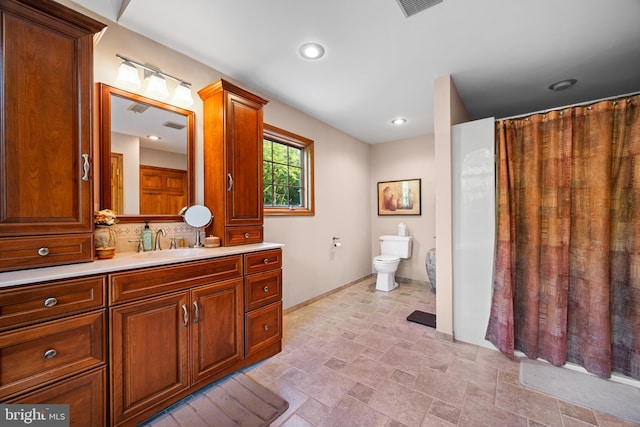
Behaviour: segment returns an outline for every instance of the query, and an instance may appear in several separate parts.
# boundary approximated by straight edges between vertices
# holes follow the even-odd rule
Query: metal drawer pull
[[[49,253],[49,248],[45,247],[42,247],[38,249],[38,255],[43,256],[47,256]]]
[[[264,292],[268,292],[269,291],[269,287],[268,286],[264,286],[263,290]]]
[[[229,173],[227,174],[228,182],[227,191],[231,191],[233,187],[233,179],[231,174]]]
[[[249,234],[247,231],[244,235],[245,239],[248,239],[249,238]]]
[[[45,350],[44,356],[46,359],[50,359],[54,358],[57,354],[56,350],[54,349],[50,349],[46,351]]]
[[[268,264],[269,261],[266,257],[263,261],[263,262],[265,265]]]
[[[264,325],[264,329],[265,331],[269,331],[270,327],[268,324],[266,325]]]
[[[49,297],[51,298],[47,298],[44,302],[44,305],[47,307],[52,307],[56,305],[57,305],[58,301],[55,297]]]
[[[89,179],[89,174],[90,166],[89,159],[88,161],[89,155],[87,154],[82,154],[83,162],[83,169],[84,173],[81,179],[84,181],[88,181]]]
[[[195,308],[195,317],[193,321],[194,324],[198,323],[199,317],[199,308],[196,300],[195,302],[194,300],[193,304]]]
[[[188,326],[188,313],[186,305],[183,304],[181,307],[183,311],[183,322],[182,327],[185,328]]]

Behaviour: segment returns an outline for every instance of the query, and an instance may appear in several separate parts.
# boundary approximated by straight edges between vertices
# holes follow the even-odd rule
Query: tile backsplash
[[[171,236],[178,239],[183,238],[187,247],[191,246],[195,243],[196,233],[196,229],[182,222],[168,222],[166,223],[150,223],[150,228],[153,234],[153,243],[155,246],[155,238],[157,230],[162,229],[166,232],[166,236],[159,235],[162,249],[169,249]],[[113,226],[116,234],[116,252],[120,253],[127,252],[135,252],[138,247],[138,241],[144,228],[144,223],[126,223],[122,224],[117,224]],[[201,229],[201,241],[204,241],[204,231]]]

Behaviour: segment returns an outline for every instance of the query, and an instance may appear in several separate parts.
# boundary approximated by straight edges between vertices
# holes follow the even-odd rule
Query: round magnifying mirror
[[[204,245],[201,243],[200,234],[200,228],[208,226],[211,222],[213,218],[210,210],[206,206],[202,205],[194,205],[186,209],[183,216],[185,223],[197,229],[196,232],[196,239],[194,247],[200,247]]]
[[[210,210],[206,206],[202,205],[193,205],[186,209],[184,213],[184,221],[189,225],[193,227],[204,227],[210,224],[212,219],[212,215]]]

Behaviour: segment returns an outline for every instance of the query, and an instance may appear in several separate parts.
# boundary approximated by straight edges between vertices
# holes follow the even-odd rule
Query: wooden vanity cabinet
[[[115,305],[110,308],[111,330],[111,412],[113,425],[134,425],[195,390],[199,387],[233,371],[243,357],[243,300],[242,255],[207,260],[113,274],[110,280]],[[141,288],[154,291],[136,294],[132,290]],[[120,304],[116,302],[127,299],[135,301]]]
[[[0,3],[0,17],[2,21],[0,82],[2,135],[0,141],[0,272],[5,271],[89,261],[93,260],[92,185],[91,103],[93,54],[93,35],[103,29],[104,25],[53,1],[35,0],[5,0]]]
[[[269,102],[222,79],[198,91],[203,101],[204,145],[204,203],[212,210],[215,219],[207,231],[220,237],[222,246],[228,246],[263,242],[263,167],[262,163],[263,117],[262,107]]]
[[[267,357],[260,352],[277,352],[281,351],[282,327],[282,252],[280,248],[271,250],[249,253],[244,255],[245,289],[245,343],[244,347],[245,357],[249,357],[258,354]]]
[[[20,287],[0,289],[0,403],[70,404],[71,426],[100,426],[106,425],[106,366],[108,350],[106,336],[107,321],[105,300],[106,275],[97,275],[85,277],[54,281]]]

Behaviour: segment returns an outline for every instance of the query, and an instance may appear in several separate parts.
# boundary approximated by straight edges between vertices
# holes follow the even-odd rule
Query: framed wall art
[[[378,199],[378,216],[403,215],[421,215],[421,179],[406,179],[408,180],[384,181],[377,183]]]

